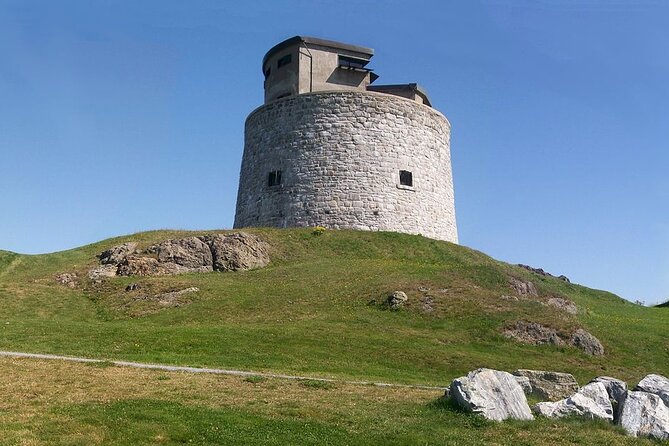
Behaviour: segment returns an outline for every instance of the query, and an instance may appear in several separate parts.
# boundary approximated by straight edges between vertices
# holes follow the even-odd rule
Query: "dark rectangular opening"
[[[282,171],[279,170],[275,171],[271,171],[268,176],[268,186],[276,186],[281,184],[281,172]]]
[[[292,55],[290,54],[287,55],[282,57],[277,61],[277,68],[280,68],[292,62]]]
[[[340,67],[353,68],[358,68],[363,69],[369,62],[369,60],[349,56],[339,55],[338,58],[338,63]]]
[[[412,172],[404,170],[400,170],[399,173],[400,181],[400,185],[407,186],[413,186],[413,183]]]

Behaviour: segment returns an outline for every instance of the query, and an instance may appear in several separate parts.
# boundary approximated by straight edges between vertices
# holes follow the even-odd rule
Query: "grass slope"
[[[122,237],[67,251],[37,256],[2,255],[0,261],[0,349],[65,354],[189,365],[223,367],[410,383],[443,385],[462,373],[483,366],[507,370],[519,368],[557,369],[573,373],[582,381],[603,373],[634,381],[649,372],[669,374],[669,319],[664,309],[637,306],[611,294],[541,276],[494,260],[479,252],[464,247],[410,235],[331,230],[317,237],[309,229],[253,230],[271,243],[273,251],[271,267],[249,272],[196,274],[147,278],[116,278],[96,287],[83,279],[81,286],[73,290],[55,282],[55,273],[76,271],[84,279],[87,269],[95,265],[97,252],[119,243],[134,240],[144,246],[169,238],[190,235],[186,232],[156,231]],[[502,327],[519,319],[534,320],[568,332],[581,325],[600,339],[608,352],[604,357],[590,357],[573,348],[522,345],[500,335]],[[576,317],[532,301],[505,301],[499,296],[513,293],[508,284],[510,275],[534,281],[543,296],[564,296],[574,301],[582,311]],[[131,282],[139,282],[147,294],[195,286],[201,289],[188,305],[164,309],[149,302],[133,300],[124,289]],[[385,311],[375,303],[397,288],[409,293],[410,304],[400,312]],[[420,302],[428,294],[432,297],[434,310],[426,315]]]
[[[572,372],[582,384],[597,375],[612,375],[634,383],[649,372],[669,375],[669,320],[666,309],[637,306],[614,295],[538,275],[461,246],[410,235],[333,230],[317,236],[310,229],[250,229],[272,245],[271,266],[249,272],[190,274],[169,277],[115,278],[97,285],[85,279],[87,270],[97,264],[96,255],[104,249],[132,239],[144,247],[161,240],[203,233],[156,231],[124,236],[64,252],[31,256],[0,252],[0,349],[186,365],[231,368],[349,379],[446,386],[452,379],[480,366],[512,371],[518,367]],[[0,389],[7,398],[0,406],[0,434],[7,444],[296,444],[638,444],[610,426],[594,422],[537,420],[533,423],[487,423],[438,402],[439,392],[413,389],[381,389],[337,384],[334,389],[302,383],[137,371],[0,358]],[[605,357],[591,357],[572,347],[522,345],[502,336],[503,328],[520,319],[536,321],[568,333],[581,326],[599,338],[607,351]],[[173,308],[137,296],[194,287],[201,289]],[[502,300],[513,292],[508,283],[512,276],[536,283],[540,300]],[[397,312],[385,310],[379,303],[393,290],[404,290],[410,298],[406,307]],[[556,295],[576,302],[581,312],[573,316],[540,303]],[[75,289],[56,283],[55,274],[76,271],[81,281]],[[140,283],[140,291],[125,292],[129,283]]]

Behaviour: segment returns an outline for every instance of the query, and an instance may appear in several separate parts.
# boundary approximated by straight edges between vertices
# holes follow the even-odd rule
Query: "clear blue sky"
[[[383,83],[419,82],[429,91],[433,105],[447,115],[453,125],[452,152],[460,242],[506,261],[532,264],[589,286],[611,290],[627,298],[656,302],[669,296],[669,2],[636,0],[476,1],[170,1],[60,1],[0,0],[0,249],[37,254],[70,248],[116,235],[157,228],[204,229],[232,227],[245,116],[262,103],[261,57],[273,44],[299,33],[373,47],[377,50],[372,64]]]

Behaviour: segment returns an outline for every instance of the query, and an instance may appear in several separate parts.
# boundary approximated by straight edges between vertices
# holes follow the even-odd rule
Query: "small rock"
[[[620,413],[619,423],[628,434],[635,437],[642,436],[647,436],[662,440],[669,440],[669,409],[658,395],[641,391],[629,391],[623,403]]]
[[[421,300],[422,307],[422,311],[427,314],[432,313],[434,310],[434,299],[432,296],[426,295],[428,296],[424,296]]]
[[[535,405],[533,410],[541,415],[550,418],[562,418],[568,416],[578,416],[590,419],[604,419],[609,421],[613,421],[613,408],[604,384],[598,382],[587,384],[572,396],[555,402],[542,402]]]
[[[103,264],[89,270],[88,275],[89,279],[95,282],[99,282],[104,279],[114,277],[117,275],[117,266],[113,264]]]
[[[101,264],[108,264],[117,265],[124,261],[127,256],[136,253],[137,243],[133,242],[129,242],[119,245],[118,245],[104,251],[98,256]]]
[[[519,298],[515,296],[503,295],[499,297],[501,298],[501,299],[509,301],[519,301]]]
[[[571,314],[578,314],[578,308],[575,303],[567,299],[562,298],[558,297],[555,297],[548,299],[547,304]]]
[[[392,310],[399,310],[408,300],[407,295],[402,291],[396,291],[390,294],[386,300],[386,305]]]
[[[178,298],[184,295],[201,291],[196,287],[190,287],[185,289],[161,294],[154,296],[154,299],[158,301],[161,305],[173,305]]]
[[[535,286],[532,282],[528,281],[524,281],[516,278],[511,278],[510,285],[518,295],[525,296],[538,296],[537,290]]]
[[[598,339],[594,336],[588,332],[582,329],[577,329],[572,335],[570,340],[570,344],[580,349],[585,353],[589,355],[598,356],[604,355],[604,348]]]
[[[649,374],[642,379],[634,389],[636,391],[642,391],[654,394],[661,398],[665,405],[669,407],[669,379],[665,376],[654,374]]]
[[[128,292],[135,291],[141,289],[141,288],[140,284],[136,283],[133,283],[126,286],[125,291]]]
[[[524,321],[517,321],[514,326],[505,330],[504,334],[508,337],[515,339],[521,342],[537,345],[546,344],[550,344],[558,346],[564,346],[565,343],[556,330],[534,322]]]
[[[55,280],[59,283],[68,287],[69,288],[75,288],[78,284],[78,275],[75,273],[62,273],[55,275]]]
[[[457,378],[451,383],[450,390],[453,399],[464,409],[483,415],[487,419],[498,421],[509,419],[530,420],[534,419],[528,405],[526,397],[520,385],[512,375],[506,372],[487,369],[479,369],[469,373],[466,377]]]
[[[524,377],[528,379],[533,393],[543,399],[555,401],[565,398],[573,394],[579,390],[579,386],[573,375],[567,373],[522,369],[512,372],[515,377]]]

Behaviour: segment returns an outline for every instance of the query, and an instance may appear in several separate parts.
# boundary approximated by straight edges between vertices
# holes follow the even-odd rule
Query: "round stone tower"
[[[416,84],[372,86],[377,77],[366,65],[374,53],[371,49],[308,37],[297,36],[281,43],[270,50],[262,61],[265,78],[265,104],[251,113],[246,121],[244,148],[234,227],[286,227],[317,226],[411,233],[458,243],[450,155],[450,123],[441,113],[432,108],[425,91]]]

